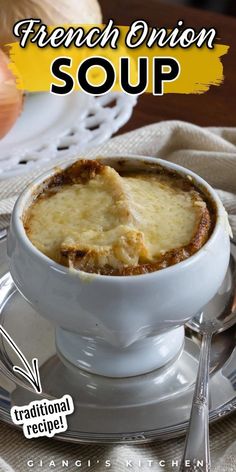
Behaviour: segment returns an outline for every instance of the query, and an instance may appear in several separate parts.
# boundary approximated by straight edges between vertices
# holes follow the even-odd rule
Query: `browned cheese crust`
[[[168,176],[174,179],[176,186],[187,192],[194,189],[197,201],[201,197],[207,204],[202,212],[201,218],[196,231],[189,244],[166,252],[160,255],[155,262],[147,263],[141,263],[135,266],[125,267],[121,269],[116,269],[112,267],[106,266],[98,268],[86,269],[87,272],[95,273],[99,273],[103,275],[122,276],[145,274],[153,272],[173,265],[185,260],[198,251],[205,243],[209,238],[214,228],[216,219],[216,210],[213,203],[208,195],[202,189],[195,185],[193,180],[176,172],[167,169],[158,165],[156,166],[152,165],[149,170],[147,165],[147,172],[153,172]],[[98,160],[79,160],[65,170],[60,169],[51,177],[44,182],[37,190],[34,198],[49,198],[53,195],[64,185],[68,185],[78,183],[84,184],[99,174],[103,174],[105,166]],[[77,250],[70,247],[69,249],[61,249],[61,259],[60,263],[66,266],[71,266],[80,269],[82,260],[89,255],[83,251]],[[30,227],[28,213],[26,213],[24,220],[24,228],[30,238]],[[125,176],[130,173],[122,169],[123,165],[120,165],[119,175]],[[136,175],[140,172],[136,170],[131,172]]]

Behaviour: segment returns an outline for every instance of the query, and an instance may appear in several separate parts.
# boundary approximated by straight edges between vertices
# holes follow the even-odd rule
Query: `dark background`
[[[216,9],[217,3],[222,3],[226,10],[226,5],[229,13],[230,2],[234,8],[236,0],[223,2],[219,0],[147,0],[99,0],[103,14],[103,21],[107,22],[112,17],[117,25],[128,25],[136,19],[144,19],[152,26],[159,26],[174,27],[179,19],[183,19],[186,25],[197,28],[208,27],[215,27],[221,42],[231,46],[228,54],[222,58],[224,69],[224,82],[220,87],[212,86],[208,92],[202,95],[168,94],[158,97],[154,97],[150,94],[146,93],[140,96],[131,118],[128,122],[118,133],[123,133],[146,125],[164,120],[181,120],[204,126],[236,126],[236,121],[236,17],[232,15],[226,15],[215,11],[189,6],[189,1],[204,5],[211,4]]]
[[[224,14],[236,16],[236,0],[166,0],[166,2],[191,6],[197,8],[219,12]]]

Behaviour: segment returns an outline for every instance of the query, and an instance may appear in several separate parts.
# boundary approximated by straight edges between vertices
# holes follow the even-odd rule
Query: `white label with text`
[[[45,399],[38,401],[32,401],[29,405],[23,406],[15,406],[11,408],[11,417],[14,424],[19,425],[23,425],[23,430],[25,437],[29,439],[46,436],[51,438],[55,435],[66,431],[68,427],[67,420],[67,415],[73,414],[74,406],[72,398],[70,395],[66,394],[61,399],[49,400]]]

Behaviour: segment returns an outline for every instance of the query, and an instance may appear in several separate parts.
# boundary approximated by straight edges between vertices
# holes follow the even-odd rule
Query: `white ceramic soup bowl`
[[[223,281],[229,261],[230,250],[229,233],[226,213],[222,204],[215,191],[201,178],[188,170],[174,164],[154,158],[132,156],[120,157],[115,156],[98,160],[117,168],[147,168],[147,164],[159,165],[193,177],[195,183],[209,195],[215,207],[217,216],[214,230],[206,244],[196,253],[185,261],[161,270],[143,275],[129,276],[110,276],[86,273],[69,269],[52,261],[35,247],[28,238],[23,225],[23,216],[31,203],[38,186],[55,173],[54,169],[42,175],[26,188],[17,201],[13,211],[8,238],[8,251],[11,275],[19,291],[34,308],[40,314],[56,325],[56,344],[59,353],[79,367],[88,371],[106,376],[123,377],[142,374],[165,365],[181,351],[184,341],[184,323],[199,311],[215,294]],[[62,168],[72,164],[67,162]]]

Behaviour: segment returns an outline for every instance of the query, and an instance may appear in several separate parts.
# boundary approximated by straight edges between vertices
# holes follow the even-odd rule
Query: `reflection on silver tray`
[[[1,241],[0,246],[0,305],[1,314],[0,322],[13,338],[28,359],[38,356],[43,390],[42,397],[58,398],[67,393],[73,397],[76,412],[68,418],[69,429],[57,438],[73,442],[143,442],[155,439],[165,439],[183,434],[189,417],[194,384],[198,366],[199,340],[187,330],[184,350],[175,361],[161,369],[147,374],[131,378],[115,379],[90,374],[75,367],[58,357],[54,342],[54,328],[31,308],[16,290],[9,274],[4,276],[7,270],[6,253],[6,241]],[[210,391],[210,420],[214,421],[236,410],[236,359],[235,338],[236,330],[235,326],[226,332],[214,338],[212,347]],[[4,341],[0,338],[0,419],[11,424],[10,409],[13,405],[22,405],[39,398],[28,385],[12,371],[12,366],[19,362],[14,353]],[[223,285],[220,290],[216,305],[209,307],[217,309],[227,304],[232,294],[232,274],[236,251],[232,247],[232,262]]]

